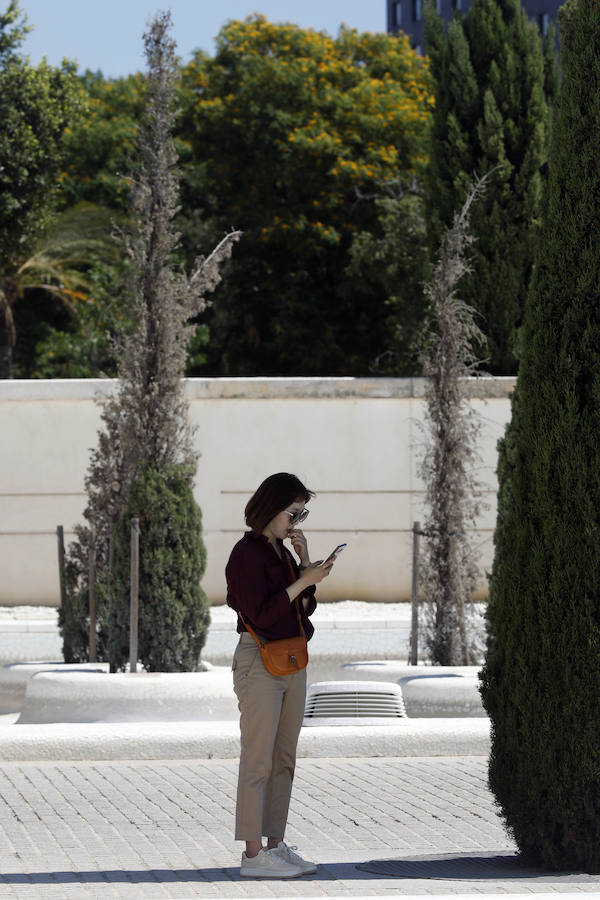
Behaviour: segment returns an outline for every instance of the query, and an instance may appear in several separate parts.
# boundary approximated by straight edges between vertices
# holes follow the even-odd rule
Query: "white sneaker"
[[[255,857],[247,857],[245,852],[242,853],[242,858],[240,872],[240,876],[262,878],[292,878],[304,874],[303,870],[298,866],[284,860],[276,849],[267,850],[262,848]]]
[[[295,846],[288,846],[282,840],[277,846],[276,851],[281,859],[292,865],[296,866],[301,869],[303,875],[312,874],[317,871],[317,866],[313,863],[303,859],[298,853],[294,852],[298,848]]]

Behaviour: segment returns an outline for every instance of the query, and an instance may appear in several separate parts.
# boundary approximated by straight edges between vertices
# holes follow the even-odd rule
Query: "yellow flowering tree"
[[[122,78],[107,79],[99,72],[87,72],[78,77],[79,86],[86,103],[87,111],[86,118],[69,131],[65,142],[66,156],[62,180],[63,205],[69,206],[85,201],[123,212],[128,211],[129,189],[127,174],[132,170],[138,124],[143,113],[146,96],[146,85],[143,75],[139,73]]]
[[[183,114],[179,132],[186,146],[182,225],[185,238],[195,246],[202,231],[214,236],[234,226],[244,231],[234,266],[208,315],[211,338],[208,363],[201,370],[210,374],[367,374],[373,359],[388,347],[391,333],[388,288],[375,278],[362,282],[350,262],[357,241],[365,247],[365,235],[376,236],[382,225],[373,197],[382,193],[384,185],[405,184],[420,177],[424,169],[432,101],[427,62],[411,50],[407,38],[356,32],[342,27],[337,37],[287,24],[272,24],[259,15],[225,25],[220,33],[214,58],[199,52],[183,72]]]

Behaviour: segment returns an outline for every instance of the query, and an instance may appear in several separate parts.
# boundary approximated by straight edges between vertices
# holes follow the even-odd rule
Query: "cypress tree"
[[[488,620],[488,649],[482,677],[482,696],[492,723],[492,746],[489,782],[524,860],[552,868],[600,872],[600,565],[600,454],[597,447],[600,430],[600,177],[597,124],[600,120],[600,22],[597,0],[569,0],[559,12],[563,81],[554,115],[548,186],[539,254],[524,323],[523,352],[510,425],[500,446],[498,512]]]
[[[476,241],[472,257],[472,272],[463,285],[463,299],[482,314],[481,326],[487,338],[490,372],[507,375],[516,371],[518,330],[521,324],[539,229],[544,165],[546,161],[550,116],[545,90],[553,91],[553,50],[548,42],[544,46],[534,23],[529,22],[519,0],[475,0],[466,17],[453,19],[446,34],[442,20],[431,7],[427,12],[427,39],[436,94],[429,174],[427,214],[430,249],[435,252],[445,228],[451,225],[454,211],[463,205],[474,175],[480,177],[495,169],[482,202],[474,209],[471,226]]]
[[[455,214],[453,225],[444,235],[430,283],[425,285],[424,294],[428,301],[429,327],[424,335],[423,370],[427,380],[425,393],[426,405],[423,427],[425,438],[419,471],[425,487],[425,543],[420,579],[425,602],[423,606],[423,642],[433,663],[439,665],[469,665],[473,652],[480,651],[472,599],[479,575],[476,551],[468,535],[468,527],[480,513],[480,486],[472,474],[479,457],[476,449],[481,423],[469,403],[469,379],[477,370],[478,362],[473,353],[473,345],[482,338],[472,311],[460,298],[460,284],[469,270],[469,254],[472,244],[468,223],[476,200],[482,196],[486,184],[483,180],[471,186],[463,208]]]
[[[85,657],[89,650],[81,620],[86,611],[88,549],[93,540],[97,549],[97,619],[99,655],[110,658],[113,670],[127,661],[129,589],[128,584],[129,542],[123,534],[136,514],[145,524],[140,546],[141,569],[140,656],[147,667],[165,666],[167,671],[195,668],[209,622],[206,598],[198,583],[205,566],[205,550],[200,536],[201,516],[191,493],[196,461],[182,381],[188,348],[196,330],[192,320],[206,307],[205,297],[221,281],[220,266],[230,257],[233,244],[241,235],[236,231],[226,235],[208,257],[198,256],[189,276],[176,262],[180,246],[174,220],[178,211],[179,175],[173,132],[175,113],[173,106],[178,69],[169,13],[157,14],[144,38],[148,68],[147,109],[138,134],[140,166],[132,196],[132,218],[136,225],[133,234],[122,236],[131,262],[131,284],[128,309],[133,329],[121,337],[118,390],[102,402],[102,424],[85,481],[89,501],[84,512],[87,524],[76,529],[77,541],[69,548],[68,599],[61,621],[66,660]]]

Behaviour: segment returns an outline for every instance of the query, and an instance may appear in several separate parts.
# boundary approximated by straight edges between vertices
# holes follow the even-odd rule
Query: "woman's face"
[[[305,504],[303,500],[298,500],[290,504],[273,518],[264,529],[263,534],[270,540],[279,539],[284,540],[288,535],[288,533],[291,529],[291,523],[295,515],[304,509]]]

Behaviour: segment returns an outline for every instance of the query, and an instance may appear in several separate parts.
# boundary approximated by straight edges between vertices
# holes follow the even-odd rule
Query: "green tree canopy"
[[[114,260],[117,248],[113,240],[111,254],[108,247],[115,224],[123,227],[129,215],[130,192],[138,125],[144,110],[147,83],[141,74],[108,80],[99,72],[87,72],[75,78],[85,115],[75,120],[65,132],[58,204],[61,212],[32,248],[35,263],[37,245],[50,245],[61,252],[64,221],[77,223],[80,252],[76,264],[80,269],[73,271],[72,259],[61,260],[61,283],[67,285],[73,276],[81,276],[81,296],[67,303],[49,297],[46,290],[28,291],[26,303],[16,303],[15,322],[20,338],[14,353],[14,372],[20,377],[90,377],[116,374],[114,335],[124,327],[124,301],[127,262],[125,258]],[[103,242],[102,252],[98,252],[97,239]]]
[[[81,95],[77,88],[73,66],[65,61],[60,68],[51,67],[43,60],[36,68],[16,52],[27,30],[21,21],[18,3],[11,2],[6,12],[0,18],[0,179],[0,377],[11,377],[12,348],[15,341],[13,307],[19,296],[14,275],[28,255],[32,244],[46,228],[59,196],[65,131],[81,111]]]
[[[556,870],[600,872],[600,740],[600,568],[597,561],[600,542],[600,313],[600,176],[597,129],[600,118],[600,19],[596,0],[568,0],[559,13],[563,80],[554,114],[548,188],[534,279],[526,310],[522,356],[511,421],[500,447],[498,512],[489,609],[489,644],[483,676],[483,698],[492,722],[490,783],[523,858]]]
[[[273,26],[260,16],[224,27],[214,59],[199,53],[185,70],[178,104],[184,109],[173,134],[185,173],[178,225],[185,239],[180,253],[190,265],[197,246],[211,247],[231,226],[242,227],[246,235],[236,255],[236,268],[216,295],[213,308],[201,317],[187,371],[198,374],[239,373],[368,373],[374,361],[384,360],[377,370],[413,375],[418,366],[413,344],[423,319],[424,243],[422,197],[412,189],[424,171],[431,102],[426,62],[411,51],[406,39],[342,30],[337,39],[293,26]],[[67,207],[82,201],[127,212],[132,149],[145,98],[145,80],[139,75],[110,80],[88,71],[78,80],[89,114],[67,132],[60,202]],[[96,365],[108,366],[105,326],[110,332],[114,316],[101,314],[109,290],[119,294],[119,286],[107,269],[93,282],[96,293],[76,317],[62,318],[32,332],[29,346],[37,345],[36,357],[23,372],[60,375],[93,371]]]
[[[357,296],[368,307],[373,297],[384,297],[384,307],[388,313],[386,327],[387,338],[381,351],[369,363],[368,368],[372,374],[410,377],[421,371],[421,341],[427,305],[423,287],[428,275],[428,264],[422,192],[416,184],[405,185],[398,182],[392,182],[384,185],[372,199],[376,222],[369,223],[370,230],[359,231],[352,238],[346,275],[352,279]]]
[[[60,191],[61,171],[65,131],[80,108],[80,98],[71,64],[64,64],[60,69],[52,68],[44,62],[34,68],[23,59],[12,58],[0,70],[0,119],[3,124],[0,134],[0,247],[2,251],[2,269],[5,274],[26,252],[27,243],[41,233],[47,224]]]
[[[258,15],[241,22],[229,22],[220,33],[214,58],[199,53],[184,70],[184,113],[179,132],[187,147],[183,198],[184,234],[196,244],[204,228],[218,236],[233,225],[245,233],[236,255],[236,266],[217,295],[208,320],[211,336],[207,374],[366,374],[369,362],[389,346],[388,291],[379,281],[366,290],[357,285],[348,254],[355,239],[380,227],[377,208],[362,196],[382,192],[381,183],[399,179],[407,182],[422,173],[426,158],[431,96],[426,62],[410,49],[407,38],[341,29],[337,39],[292,25],[275,25]]]
[[[22,12],[19,5],[18,0],[10,0],[9,4],[4,13],[0,13],[0,64],[4,65],[7,61],[16,55],[15,52],[21,45],[26,36],[31,30],[31,26],[27,25],[27,18]]]
[[[473,211],[472,232],[476,240],[472,261],[472,273],[463,286],[463,298],[483,315],[481,325],[488,341],[489,370],[496,374],[512,374],[517,366],[517,333],[521,324],[539,230],[544,168],[547,158],[550,114],[547,95],[554,91],[554,53],[551,40],[543,44],[536,25],[529,21],[519,0],[475,0],[466,16],[453,18],[446,34],[444,24],[433,8],[428,8],[426,33],[435,87],[435,106],[428,185],[428,228],[431,250],[435,251],[445,227],[450,226],[455,209],[461,207],[474,174],[480,176],[497,169],[481,203]]]
[[[138,124],[143,114],[146,97],[146,85],[144,77],[140,73],[122,78],[106,79],[101,73],[88,71],[78,78],[80,88],[86,99],[86,117],[69,130],[65,142],[65,158],[62,189],[62,202],[66,207],[84,201],[123,212],[129,210],[129,176],[133,168]]]
[[[17,377],[92,377],[101,373],[108,375],[116,374],[116,347],[111,338],[123,324],[123,286],[127,264],[112,235],[115,215],[105,208],[82,202],[57,213],[44,233],[31,244],[28,256],[21,263],[11,278],[18,300],[15,307],[15,323],[19,338],[13,353],[14,372]]]

